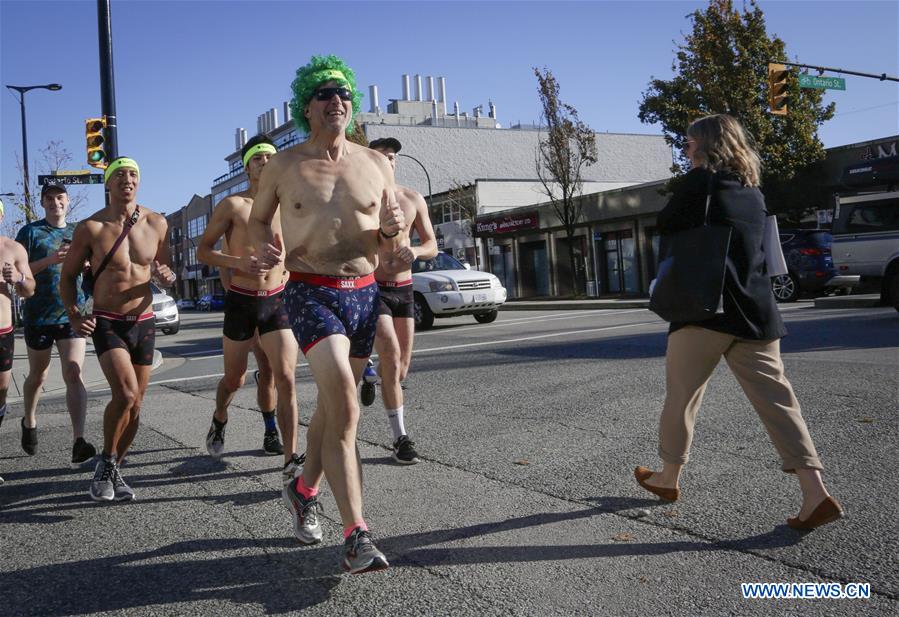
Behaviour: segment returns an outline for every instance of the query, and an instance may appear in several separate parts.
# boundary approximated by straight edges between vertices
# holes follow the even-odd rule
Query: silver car
[[[152,306],[156,319],[156,327],[160,329],[166,335],[178,333],[180,326],[180,316],[178,308],[174,299],[151,282],[151,289],[153,294],[152,301]]]

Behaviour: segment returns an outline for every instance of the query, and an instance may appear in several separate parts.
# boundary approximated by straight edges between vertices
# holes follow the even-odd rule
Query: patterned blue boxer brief
[[[378,317],[379,289],[372,275],[356,278],[327,276],[292,272],[283,292],[283,296],[293,332],[304,355],[319,341],[329,336],[339,334],[350,339],[350,358],[365,358],[370,357],[374,342]]]

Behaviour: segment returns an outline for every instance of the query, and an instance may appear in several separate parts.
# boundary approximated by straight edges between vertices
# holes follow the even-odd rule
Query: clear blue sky
[[[256,116],[290,98],[289,85],[296,69],[313,54],[337,53],[356,71],[368,110],[368,85],[378,84],[382,101],[401,96],[401,73],[445,76],[449,102],[458,101],[463,111],[493,99],[502,125],[536,121],[540,112],[532,66],[550,67],[560,81],[562,98],[579,109],[582,119],[599,132],[661,133],[659,128],[638,122],[637,107],[651,77],[670,78],[674,47],[691,28],[687,15],[706,2],[352,2],[148,1],[113,1],[112,18],[120,153],[135,157],[143,168],[139,202],[164,213],[184,206],[193,194],[208,194],[213,179],[227,171],[223,158],[232,151],[236,126],[255,134]],[[33,91],[26,94],[30,172],[37,174],[38,149],[52,139],[61,139],[74,156],[73,168],[84,168],[83,119],[100,115],[100,96],[96,1],[0,1],[0,69],[3,85],[63,84],[62,92]],[[789,56],[801,62],[897,76],[899,66],[899,2],[807,2],[762,0],[769,33],[785,39]],[[899,84],[848,76],[846,92],[829,91],[825,100],[837,102],[837,116],[818,133],[827,148],[899,133]],[[21,151],[20,115],[16,98],[5,87],[0,95],[2,137],[0,192],[16,190],[15,154]],[[102,205],[101,189],[93,186],[82,216]]]

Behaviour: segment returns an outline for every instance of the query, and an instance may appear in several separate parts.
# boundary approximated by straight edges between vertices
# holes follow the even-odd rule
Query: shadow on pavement
[[[120,556],[63,563],[23,570],[5,576],[4,605],[23,608],[23,613],[50,616],[85,614],[157,606],[208,601],[215,603],[203,609],[203,605],[192,606],[191,612],[215,614],[215,605],[224,602],[261,606],[267,614],[281,614],[308,608],[327,600],[342,578],[337,573],[338,550],[332,546],[286,552],[279,551],[298,548],[294,538],[229,539],[206,539],[175,543],[153,550]],[[39,589],[50,590],[65,587],[65,593],[33,593]],[[237,556],[233,554],[261,548],[261,554]],[[254,612],[253,607],[247,607],[247,614]],[[197,558],[186,558],[193,553]]]

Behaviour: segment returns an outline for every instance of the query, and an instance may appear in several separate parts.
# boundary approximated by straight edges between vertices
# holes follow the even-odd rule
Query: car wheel
[[[434,315],[424,298],[419,294],[416,293],[414,297],[414,316],[415,326],[417,330],[429,330],[433,325],[434,319]]]
[[[890,278],[887,284],[887,288],[889,292],[888,302],[899,312],[899,273],[894,273]]]
[[[169,327],[164,327],[161,329],[164,335],[172,335],[178,333],[178,332],[180,328],[180,325],[181,324]]]
[[[794,276],[788,273],[788,274],[772,277],[772,290],[777,301],[781,303],[786,303],[795,301],[799,295],[799,287],[798,282]]]
[[[479,323],[485,324],[490,323],[496,320],[498,315],[498,310],[494,309],[494,310],[484,313],[479,313],[474,315],[475,320]]]

